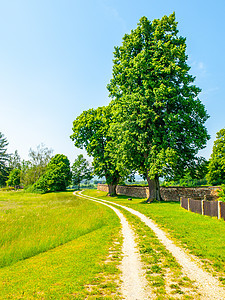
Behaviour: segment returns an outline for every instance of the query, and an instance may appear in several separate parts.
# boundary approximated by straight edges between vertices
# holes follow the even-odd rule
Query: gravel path
[[[198,266],[197,257],[195,261],[182,249],[174,244],[158,226],[150,219],[143,214],[135,210],[122,205],[117,204],[106,200],[100,200],[105,203],[109,203],[120,207],[126,210],[140,218],[143,222],[153,230],[158,238],[162,243],[172,254],[176,259],[183,269],[183,273],[188,276],[191,280],[195,281],[201,295],[201,299],[214,299],[221,300],[225,299],[225,288],[221,287],[219,281],[212,276],[208,272],[204,271],[201,267]],[[98,198],[88,196],[88,198],[93,200]]]
[[[122,251],[122,257],[123,255],[121,266],[122,278],[122,282],[121,291],[124,299],[135,300],[144,300],[152,298],[148,290],[147,292],[147,280],[145,279],[145,275],[142,266],[140,255],[137,249],[137,245],[135,241],[135,235],[128,222],[124,216],[119,210],[112,206],[108,204],[104,203],[96,198],[91,198],[85,195],[81,195],[81,193],[76,193],[75,191],[74,195],[90,200],[94,201],[107,206],[113,210],[117,215],[120,219],[122,227],[123,244]]]

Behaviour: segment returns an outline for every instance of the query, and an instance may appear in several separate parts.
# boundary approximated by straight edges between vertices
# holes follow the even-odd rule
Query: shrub
[[[56,154],[51,160],[47,166],[47,170],[39,179],[34,185],[33,188],[44,193],[49,192],[63,191],[66,190],[67,186],[68,186],[71,179],[70,163],[68,159],[65,155],[60,154]]]
[[[9,178],[6,182],[8,186],[12,186],[15,187],[20,185],[20,181],[21,171],[20,169],[14,169],[10,172],[9,177]]]
[[[223,185],[225,184],[221,185],[221,190],[218,190],[218,197],[219,195],[218,201],[220,201],[225,202],[225,185]]]

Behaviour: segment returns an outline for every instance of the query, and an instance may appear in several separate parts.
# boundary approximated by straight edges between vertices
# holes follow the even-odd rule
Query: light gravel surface
[[[183,268],[182,272],[192,280],[195,281],[199,291],[201,295],[201,299],[215,299],[220,300],[225,299],[225,289],[220,285],[219,281],[215,278],[209,273],[203,270],[200,266],[200,264],[197,258],[194,259],[189,255],[182,249],[174,244],[166,235],[163,230],[162,230],[150,219],[143,214],[135,210],[122,205],[117,204],[106,200],[100,200],[105,203],[109,203],[120,207],[126,210],[140,218],[145,224],[153,230],[158,238],[162,243],[172,254]],[[88,198],[93,200],[98,198],[88,196]],[[140,297],[135,299],[141,299]],[[126,299],[131,299],[130,297]]]
[[[85,195],[81,195],[81,193],[73,193],[76,195],[86,199],[94,201],[107,206],[113,210],[117,215],[120,219],[122,227],[123,244],[122,251],[122,257],[123,255],[121,266],[122,277],[122,281],[121,292],[124,299],[133,300],[140,300],[151,299],[150,291],[147,287],[148,285],[142,265],[141,258],[135,240],[135,235],[128,222],[122,213],[116,208],[97,199],[93,199]]]

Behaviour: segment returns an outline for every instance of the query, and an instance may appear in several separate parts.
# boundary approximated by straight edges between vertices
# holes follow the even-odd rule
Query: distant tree
[[[68,159],[65,155],[61,154],[58,154],[51,158],[51,159],[47,166],[46,171],[38,180],[34,185],[33,184],[34,189],[39,190],[46,193],[47,192],[51,192],[62,191],[66,190],[66,189],[70,182],[71,178],[70,163]]]
[[[15,187],[20,185],[20,181],[21,171],[20,169],[14,169],[10,172],[9,177],[9,178],[6,182],[8,186],[10,186]]]
[[[21,159],[19,155],[17,150],[16,149],[13,155],[12,153],[9,157],[9,166],[10,170],[17,169],[21,169]]]
[[[9,158],[9,154],[7,152],[7,148],[8,144],[7,140],[1,132],[0,133],[0,186],[4,186],[8,177],[9,173],[8,162]]]
[[[190,175],[191,179],[205,179],[208,172],[208,167],[209,161],[208,161],[203,157],[198,157],[194,160],[193,160],[185,171],[185,175],[188,174]]]
[[[77,117],[73,123],[73,133],[71,136],[75,146],[81,149],[85,149],[88,155],[93,157],[93,162],[94,172],[99,178],[105,177],[107,183],[109,188],[109,195],[114,196],[116,193],[116,187],[120,180],[121,180],[121,176],[116,167],[115,159],[112,156],[112,150],[110,147],[110,143],[112,139],[109,134],[109,130],[111,119],[111,112],[110,107],[100,107],[96,109],[91,109],[87,111],[84,111],[81,115]]]
[[[21,177],[21,181],[24,186],[28,186],[33,184],[45,173],[47,165],[51,159],[53,150],[46,147],[45,145],[41,144],[42,145],[38,145],[36,150],[30,149],[29,152],[29,160],[27,161],[23,161],[21,165],[22,173]]]
[[[200,89],[193,84],[195,78],[189,74],[190,68],[187,63],[186,47],[185,38],[178,36],[177,24],[174,13],[168,17],[164,16],[161,20],[157,19],[151,22],[145,17],[141,18],[137,28],[124,36],[122,45],[115,48],[114,55],[113,75],[108,88],[112,100],[111,105],[113,113],[111,127],[111,137],[114,142],[113,148],[117,162],[117,169],[121,172],[124,168],[135,170],[147,180],[149,188],[149,202],[155,199],[161,200],[159,181],[159,177],[163,177],[176,174],[182,176],[184,170],[196,157],[199,150],[205,147],[208,136],[206,128],[204,124],[208,118],[205,108],[198,97]]]
[[[215,142],[214,143],[213,150],[211,156],[209,160],[208,170],[207,179],[209,184],[211,184],[215,185],[225,183],[225,128],[223,128],[217,133]]]
[[[84,180],[91,180],[93,177],[92,172],[93,174],[93,169],[90,165],[88,161],[84,158],[82,154],[81,154],[79,155],[78,155],[77,159],[75,159],[74,163],[72,166],[72,184],[78,186],[78,189],[80,189],[80,183]]]

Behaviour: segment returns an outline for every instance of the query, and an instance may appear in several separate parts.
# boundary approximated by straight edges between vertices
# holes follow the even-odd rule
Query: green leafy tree
[[[109,188],[109,195],[114,196],[116,193],[116,187],[119,182],[121,178],[120,174],[116,168],[116,164],[114,159],[112,156],[112,149],[110,149],[110,144],[112,139],[109,134],[109,130],[111,119],[111,112],[110,107],[100,107],[96,109],[92,109],[85,111],[73,121],[73,133],[71,136],[75,146],[81,149],[85,149],[88,155],[93,157],[93,162],[94,172],[99,178],[105,177],[107,183]]]
[[[20,181],[21,171],[20,169],[14,169],[10,172],[9,177],[9,178],[6,183],[7,183],[8,186],[11,186],[16,187],[20,185]]]
[[[7,140],[1,132],[0,133],[0,186],[5,186],[5,184],[9,174],[9,170],[8,165],[9,155],[7,152],[7,148],[8,144]]]
[[[209,184],[213,184],[214,185],[225,183],[225,128],[223,128],[217,133],[215,142],[214,143],[213,149],[209,162],[207,178]]]
[[[81,154],[79,155],[78,155],[77,159],[75,159],[74,163],[72,166],[72,184],[78,186],[78,189],[80,189],[80,183],[84,180],[91,180],[93,177],[92,172],[93,174],[93,169],[90,165],[88,161],[84,158],[82,154]]]
[[[191,186],[189,187],[205,185],[207,184],[206,176],[208,172],[208,163],[209,163],[206,159],[202,157],[199,157],[195,159],[197,160],[193,160],[191,164],[184,170],[184,176],[181,178],[174,176],[176,177],[170,178],[173,180],[171,181],[164,181],[163,184],[165,186],[173,186],[171,185],[180,186]]]
[[[21,164],[22,173],[21,177],[21,181],[23,185],[27,187],[28,186],[33,185],[45,172],[48,164],[52,156],[52,154],[53,150],[46,147],[46,146],[42,144],[37,146],[36,150],[30,149],[29,152],[29,160],[27,161],[23,161]]]
[[[161,20],[157,19],[151,22],[145,17],[141,18],[137,28],[124,36],[122,46],[115,47],[113,71],[112,78],[108,86],[109,94],[112,99],[111,104],[113,115],[113,121],[111,127],[111,135],[114,142],[115,156],[117,160],[117,167],[119,171],[125,168],[136,170],[147,179],[149,190],[149,202],[155,199],[161,200],[159,182],[159,177],[171,176],[176,175],[182,177],[183,171],[196,156],[200,149],[204,148],[209,137],[204,124],[208,118],[205,108],[198,97],[200,90],[194,83],[195,78],[189,74],[190,67],[187,65],[186,44],[185,38],[178,36],[177,25],[174,12],[171,16],[164,16]]]
[[[35,190],[39,190],[46,193],[47,192],[51,192],[62,191],[66,190],[66,189],[70,182],[71,178],[70,163],[68,159],[65,155],[61,154],[58,154],[51,158],[51,159],[47,166],[46,171],[33,186]]]

